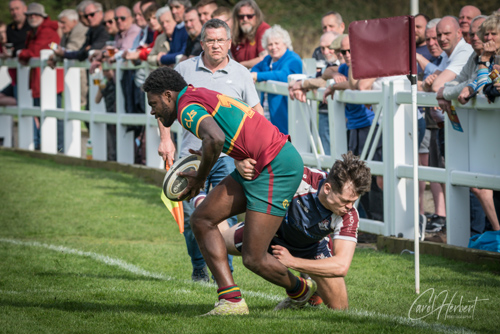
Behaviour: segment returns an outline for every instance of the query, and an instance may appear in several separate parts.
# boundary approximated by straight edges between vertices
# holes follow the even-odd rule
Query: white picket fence
[[[18,118],[18,148],[34,150],[32,116],[41,117],[41,152],[57,154],[56,119],[63,119],[65,128],[64,154],[81,158],[81,121],[90,122],[90,138],[93,144],[93,159],[106,160],[106,124],[117,124],[117,162],[132,164],[134,160],[133,134],[125,129],[130,125],[143,125],[146,130],[146,166],[162,169],[163,163],[157,152],[159,141],[157,122],[153,116],[146,114],[126,114],[120,81],[123,69],[138,68],[122,62],[116,63],[117,113],[106,113],[103,100],[98,105],[93,101],[98,88],[92,84],[93,76],[89,78],[90,87],[89,111],[80,111],[80,68],[89,68],[89,62],[64,61],[65,76],[64,109],[56,109],[56,72],[45,65],[51,50],[43,50],[40,59],[31,59],[29,66],[21,66],[14,59],[3,61],[0,65],[18,68],[18,107],[0,107],[0,137],[4,137],[4,145],[12,147],[13,116]],[[329,169],[335,160],[347,151],[346,127],[344,108],[345,103],[371,104],[384,115],[379,122],[383,140],[383,162],[368,161],[373,174],[384,176],[384,222],[362,219],[360,229],[373,233],[398,236],[413,239],[413,184],[411,92],[404,89],[404,82],[384,83],[382,91],[359,92],[353,91],[336,92],[333,100],[328,103],[331,144],[331,156],[323,155],[317,129],[317,101],[322,99],[323,91],[309,92],[307,104],[289,100],[289,132],[306,165]],[[463,128],[463,133],[453,130],[449,122],[445,121],[446,169],[419,167],[419,180],[446,183],[447,234],[448,244],[466,246],[470,235],[469,202],[469,187],[479,187],[500,190],[500,101],[490,105],[485,98],[480,96],[464,106],[455,105]],[[33,108],[28,79],[30,67],[40,67],[42,72],[41,81],[41,108]],[[277,94],[288,95],[287,83],[269,81],[256,84],[258,90]],[[436,106],[435,94],[418,93],[418,106]],[[181,128],[176,122],[171,130],[180,137]],[[303,60],[309,68],[314,68],[314,63],[309,60]],[[148,64],[142,65],[149,71]]]
[[[146,64],[136,67],[126,62],[116,62],[116,95],[117,113],[106,113],[104,99],[97,105],[95,99],[98,87],[92,84],[94,76],[89,75],[89,111],[80,111],[80,68],[89,68],[89,61],[79,62],[68,60],[64,60],[64,109],[56,109],[56,72],[45,65],[48,58],[53,52],[49,50],[42,50],[40,59],[31,59],[28,66],[22,66],[14,59],[4,60],[3,65],[10,67],[17,67],[18,87],[18,105],[14,107],[0,107],[1,122],[0,137],[4,137],[4,146],[12,146],[12,116],[18,116],[18,128],[19,148],[34,150],[32,116],[38,116],[41,120],[41,153],[57,154],[57,119],[64,120],[65,135],[64,142],[64,154],[76,157],[81,157],[81,121],[88,122],[90,138],[93,146],[93,158],[97,160],[106,160],[107,155],[106,136],[106,124],[117,124],[117,144],[116,153],[118,162],[130,164],[134,163],[134,139],[132,131],[127,132],[127,127],[131,125],[140,125],[145,126],[146,140],[146,163],[148,167],[162,168],[163,162],[157,151],[159,141],[157,121],[150,115],[148,106],[148,114],[125,114],[124,100],[120,82],[124,69],[131,69],[149,66]],[[28,78],[31,67],[40,67],[42,72],[41,79],[41,107],[33,107]],[[176,123],[172,128],[173,133],[181,133],[180,125]]]

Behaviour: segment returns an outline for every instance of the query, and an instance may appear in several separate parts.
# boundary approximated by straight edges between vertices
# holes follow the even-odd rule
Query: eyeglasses
[[[255,17],[256,14],[240,14],[242,15],[238,15],[238,17],[241,21],[242,20],[246,18],[249,20]]]
[[[212,46],[216,44],[214,43],[219,43],[217,44],[221,45],[228,41],[230,39],[208,39],[210,40],[205,40],[204,42],[206,45],[211,47]]]
[[[86,14],[83,16],[87,19],[90,17],[94,17],[95,14],[99,12],[100,11],[95,11],[95,12],[87,14]]]
[[[348,51],[350,53],[351,53],[350,49],[344,50],[341,49],[340,52],[343,54],[341,55],[346,55]]]
[[[105,21],[103,22],[107,25],[112,25],[113,24],[113,20],[112,19],[110,20]]]
[[[115,17],[114,19],[117,23],[119,20],[124,21],[128,18],[124,16],[119,16],[121,17]]]

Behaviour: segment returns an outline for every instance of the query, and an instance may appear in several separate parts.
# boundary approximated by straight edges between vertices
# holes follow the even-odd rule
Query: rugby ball
[[[182,158],[173,164],[173,165],[165,175],[162,188],[164,193],[167,198],[173,201],[181,201],[188,196],[180,199],[177,197],[184,191],[188,184],[188,180],[184,177],[178,175],[176,174],[180,172],[184,172],[197,171],[199,167],[201,160],[201,156],[197,155],[190,155]]]

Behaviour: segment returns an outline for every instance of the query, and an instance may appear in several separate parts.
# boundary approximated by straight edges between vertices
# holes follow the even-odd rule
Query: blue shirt
[[[167,65],[176,64],[176,56],[184,54],[187,42],[187,40],[189,37],[183,22],[182,24],[178,24],[174,30],[170,44],[170,51],[165,55],[161,57],[161,64]]]
[[[273,63],[271,56],[267,56],[252,68],[251,72],[257,72],[257,82],[270,80],[283,82],[287,82],[289,74],[302,73],[302,61],[299,55],[290,50],[286,50],[282,57],[277,61]],[[269,111],[271,123],[273,123],[283,134],[288,134],[288,97],[275,94],[267,94],[268,96]],[[264,92],[261,98],[261,103],[264,98]]]
[[[366,108],[364,104],[355,104],[345,103],[345,115],[347,119],[347,129],[350,130],[358,129],[366,127],[371,126],[374,116],[374,112],[370,109]],[[340,64],[338,72],[348,77],[349,66],[345,64]]]
[[[430,53],[426,44],[422,45],[424,46],[418,46],[416,49],[416,53],[418,53],[428,60],[429,60],[433,57],[432,56]],[[417,73],[419,74],[424,71],[423,70],[417,62]]]
[[[423,78],[425,79],[430,75],[434,73],[437,70],[443,71],[446,67],[445,64],[447,63],[443,61],[443,60],[446,55],[447,54],[443,51],[441,55],[437,57],[433,57],[429,59],[430,63],[425,67],[424,72],[424,76]]]

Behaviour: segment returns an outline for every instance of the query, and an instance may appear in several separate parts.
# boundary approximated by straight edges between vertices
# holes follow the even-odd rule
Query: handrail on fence
[[[347,150],[345,103],[373,104],[381,116],[378,122],[380,132],[371,131],[373,136],[383,136],[383,162],[366,161],[374,175],[381,175],[384,179],[384,222],[362,219],[359,229],[373,233],[398,236],[413,239],[412,141],[411,92],[405,89],[403,82],[384,82],[381,91],[337,91],[328,103],[331,155],[325,155],[318,135],[317,124],[317,102],[322,100],[324,89],[308,92],[306,104],[288,99],[289,131],[294,144],[301,154],[306,165],[327,169]],[[18,126],[18,147],[33,150],[33,116],[41,117],[42,152],[57,154],[56,119],[63,119],[65,128],[64,154],[81,158],[81,121],[89,123],[94,159],[106,160],[106,124],[117,124],[117,162],[134,163],[134,135],[126,130],[129,125],[145,125],[146,139],[146,166],[162,169],[163,162],[157,153],[159,138],[157,122],[149,113],[149,106],[146,106],[146,114],[125,114],[124,101],[120,85],[116,85],[117,113],[106,113],[103,102],[96,104],[94,100],[98,88],[92,84],[93,75],[89,75],[89,111],[80,109],[80,68],[89,68],[89,61],[79,62],[68,59],[58,65],[65,70],[64,108],[58,110],[55,100],[56,72],[45,65],[51,50],[42,50],[40,59],[31,59],[28,66],[22,66],[14,59],[1,60],[0,65],[18,69],[18,105],[13,107],[0,107],[0,137],[4,137],[4,145],[12,147],[12,119],[17,116]],[[467,246],[470,228],[469,213],[469,187],[483,187],[500,191],[500,132],[497,128],[500,123],[500,100],[490,105],[484,97],[480,96],[465,105],[455,105],[464,133],[454,130],[448,121],[445,122],[445,146],[446,168],[418,167],[419,180],[444,183],[446,188],[447,238],[449,244]],[[33,107],[29,89],[28,74],[31,67],[41,67],[41,107]],[[288,96],[287,83],[269,81],[255,84],[258,91]],[[150,69],[147,63],[136,66],[127,62],[120,61],[110,67],[116,70],[116,82],[120,81],[123,70],[144,68],[147,73]],[[421,106],[437,106],[435,94],[418,92],[417,104]],[[181,127],[176,122],[172,128],[180,143]],[[374,152],[363,151],[369,157]]]

